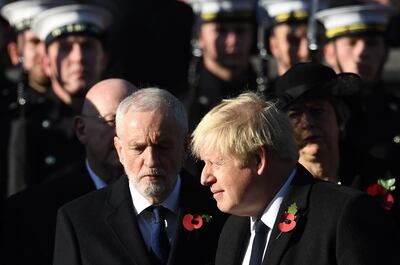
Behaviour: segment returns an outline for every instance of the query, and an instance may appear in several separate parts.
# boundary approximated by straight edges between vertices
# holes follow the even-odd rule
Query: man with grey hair
[[[208,190],[200,186],[197,179],[180,171],[186,152],[188,125],[186,112],[182,103],[167,91],[156,88],[145,88],[134,93],[119,104],[116,116],[116,135],[114,142],[120,160],[127,176],[121,178],[113,185],[80,198],[62,207],[58,214],[54,260],[54,265],[95,264],[111,264],[116,265],[121,264],[206,264],[213,262],[219,233],[225,218],[217,209]]]
[[[399,259],[398,250],[400,246],[399,232],[390,218],[367,194],[331,183],[315,179],[304,167],[297,163],[297,148],[289,121],[285,114],[277,109],[274,103],[267,101],[253,93],[247,93],[235,98],[224,101],[206,114],[193,133],[192,147],[194,154],[205,162],[200,183],[209,187],[221,211],[233,214],[226,222],[220,236],[216,257],[216,265],[243,264],[247,265],[274,264],[294,264],[299,265],[324,264],[395,264]]]

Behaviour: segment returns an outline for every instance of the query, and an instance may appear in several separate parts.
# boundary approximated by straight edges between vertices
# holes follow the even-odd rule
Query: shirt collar
[[[99,177],[91,168],[89,164],[88,159],[86,159],[85,162],[86,167],[88,171],[89,175],[93,182],[97,190],[103,188],[107,186],[106,182]]]
[[[273,228],[275,221],[279,211],[279,209],[284,197],[285,196],[290,185],[297,171],[297,170],[296,166],[292,171],[284,184],[266,208],[263,213],[261,217],[261,221],[271,229]],[[255,222],[258,218],[251,217],[251,230],[252,232],[255,228]]]
[[[130,190],[133,203],[136,213],[136,215],[139,215],[144,210],[150,206],[151,206],[150,202],[141,194],[138,192],[134,185],[130,180],[129,183],[129,188]],[[181,186],[181,180],[179,174],[174,188],[166,200],[161,203],[162,206],[177,214],[178,212],[179,193]]]

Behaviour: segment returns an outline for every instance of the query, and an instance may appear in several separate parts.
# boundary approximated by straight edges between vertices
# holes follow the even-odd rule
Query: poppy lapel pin
[[[279,225],[278,223],[278,228],[280,232],[276,238],[277,240],[282,234],[283,233],[287,233],[291,231],[296,227],[298,219],[298,212],[297,205],[296,203],[292,203],[285,212],[285,213],[281,215]]]
[[[207,223],[211,221],[212,217],[211,215],[207,215],[203,214],[204,215],[196,214],[186,214],[183,218],[182,222],[183,226],[187,231],[191,231],[200,229],[203,226],[204,222]]]

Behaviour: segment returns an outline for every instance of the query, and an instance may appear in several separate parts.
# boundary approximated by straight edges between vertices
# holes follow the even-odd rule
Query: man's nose
[[[80,44],[76,43],[74,43],[72,49],[71,53],[71,57],[76,61],[81,61],[83,58],[83,50]]]
[[[204,166],[204,167],[201,174],[201,179],[200,181],[203,186],[210,186],[216,182],[216,180],[215,176],[211,173],[209,168],[206,166]]]
[[[159,164],[159,160],[157,152],[154,147],[148,147],[145,152],[146,152],[145,157],[145,165],[149,168],[153,168],[158,166]]]

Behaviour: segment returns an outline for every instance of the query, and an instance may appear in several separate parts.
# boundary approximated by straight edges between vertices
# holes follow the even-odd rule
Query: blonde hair
[[[231,156],[244,166],[248,162],[251,155],[255,154],[260,147],[265,147],[267,151],[274,151],[282,158],[297,161],[298,157],[298,148],[294,140],[292,126],[286,115],[278,110],[273,101],[264,101],[263,98],[252,92],[247,92],[235,98],[224,100],[205,115],[192,134],[192,151],[193,155],[200,159],[200,152],[216,152],[223,155],[227,155]]]

